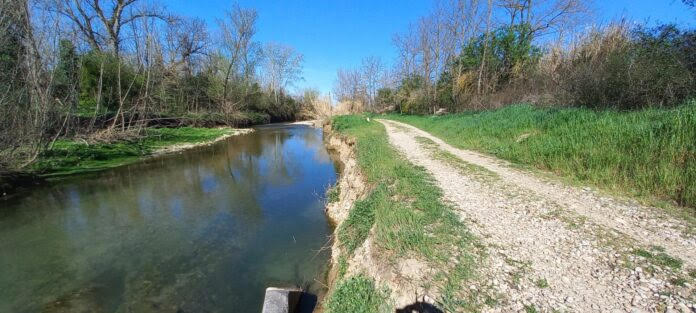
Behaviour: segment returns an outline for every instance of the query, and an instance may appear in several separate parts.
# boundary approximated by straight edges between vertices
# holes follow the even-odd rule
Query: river
[[[332,229],[323,211],[325,190],[337,180],[337,168],[323,145],[321,130],[300,125],[273,125],[258,127],[254,133],[232,137],[214,145],[151,159],[135,164],[86,176],[73,177],[42,185],[21,196],[0,202],[0,312],[260,312],[265,288],[269,286],[302,286],[319,293],[329,256],[322,247],[327,245]]]

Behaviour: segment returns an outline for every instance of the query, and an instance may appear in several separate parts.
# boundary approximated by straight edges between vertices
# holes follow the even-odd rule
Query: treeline
[[[526,102],[549,106],[576,106],[597,108],[630,109],[676,106],[696,95],[696,31],[669,24],[650,27],[620,21],[604,27],[587,28],[591,13],[584,1],[570,0],[499,0],[495,1],[458,0],[438,3],[432,13],[422,18],[405,32],[393,38],[399,54],[393,69],[387,70],[380,64],[380,73],[370,70],[375,62],[370,57],[360,68],[339,71],[334,91],[339,100],[355,108],[375,111],[394,110],[404,113],[425,114],[445,110],[451,112],[497,108],[513,103]],[[693,8],[693,2],[684,1],[685,5]]]
[[[233,5],[217,23],[216,31],[211,31],[202,19],[174,15],[158,3],[145,0],[0,0],[0,171],[24,167],[60,136],[80,137],[86,140],[107,140],[137,135],[147,125],[226,125],[237,126],[295,119],[303,107],[301,99],[290,95],[286,89],[301,78],[303,57],[291,47],[276,43],[261,43],[255,39],[258,15],[255,10]]]

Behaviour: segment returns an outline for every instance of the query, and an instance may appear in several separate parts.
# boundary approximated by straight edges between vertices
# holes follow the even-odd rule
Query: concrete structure
[[[303,292],[299,289],[289,288],[280,288],[270,287],[266,289],[264,303],[262,313],[296,313],[299,302]]]

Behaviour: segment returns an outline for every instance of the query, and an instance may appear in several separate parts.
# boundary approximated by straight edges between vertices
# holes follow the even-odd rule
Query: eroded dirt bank
[[[330,271],[328,276],[329,290],[329,296],[340,279],[348,277],[364,276],[372,280],[379,291],[385,297],[381,311],[391,312],[395,309],[412,307],[419,308],[419,303],[434,303],[438,288],[426,286],[434,271],[423,261],[414,257],[395,260],[388,258],[385,251],[377,246],[374,225],[370,230],[364,241],[352,252],[346,251],[338,235],[339,230],[343,223],[347,220],[357,201],[365,199],[376,188],[368,182],[357,161],[355,139],[332,131],[330,124],[324,124],[324,137],[326,145],[335,155],[342,165],[340,176],[335,188],[339,192],[336,200],[327,204],[326,213],[336,226],[331,247],[332,254]]]

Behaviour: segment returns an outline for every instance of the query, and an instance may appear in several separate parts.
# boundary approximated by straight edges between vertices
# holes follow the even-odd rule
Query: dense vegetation
[[[550,108],[538,108],[528,105],[517,105],[491,111],[472,112],[434,117],[392,115],[388,117],[412,124],[442,138],[454,146],[486,152],[507,160],[551,171],[564,176],[622,193],[626,193],[648,198],[667,200],[685,206],[696,207],[696,101],[686,105],[668,109],[648,109],[632,112],[621,112],[610,110],[597,111],[589,109],[573,108],[554,109]]]
[[[696,85],[696,30],[680,30],[676,25],[663,25],[652,28],[638,26],[630,28],[622,23],[584,33],[572,47],[548,46],[544,48],[535,45],[527,24],[502,27],[488,34],[481,34],[464,45],[461,53],[453,57],[446,64],[436,81],[431,83],[417,72],[406,75],[392,87],[385,87],[379,90],[375,102],[385,106],[391,106],[399,112],[412,114],[435,113],[440,107],[452,112],[495,108],[521,101],[532,102],[546,106],[573,106],[594,108],[637,109],[652,107],[669,107],[681,104],[695,95]]]
[[[365,199],[357,202],[337,231],[337,236],[343,252],[343,257],[352,255],[357,247],[363,244],[372,228],[373,243],[377,249],[385,252],[379,254],[385,264],[392,264],[398,260],[408,258],[424,262],[436,271],[428,283],[438,290],[442,297],[439,301],[446,310],[453,311],[458,308],[472,308],[478,303],[466,294],[465,281],[471,277],[476,256],[475,240],[450,207],[443,202],[440,191],[425,170],[415,166],[399,155],[389,143],[384,127],[374,120],[368,121],[364,116],[347,115],[333,118],[332,128],[343,135],[356,138],[357,162],[369,183],[375,187]],[[344,277],[337,283],[337,287],[326,303],[327,312],[350,312],[359,299],[379,299],[381,296],[373,282],[365,282],[365,277]],[[373,309],[364,312],[377,312]],[[373,295],[366,296],[367,291]]]
[[[436,5],[432,12],[412,24],[406,32],[395,35],[394,42],[398,53],[392,69],[388,69],[377,59],[368,56],[356,70],[338,70],[335,92],[339,99],[354,111],[395,111],[408,114],[432,114],[438,111],[461,112],[470,110],[493,109],[521,102],[545,106],[630,110],[654,107],[675,107],[696,96],[696,30],[672,24],[650,26],[623,21],[592,27],[591,9],[586,1],[566,0],[533,1],[521,0],[492,1],[488,2],[459,0]],[[686,6],[693,8],[693,2],[683,1]]]
[[[262,43],[255,40],[258,15],[255,10],[232,5],[217,25],[219,30],[211,32],[202,19],[173,15],[155,1],[137,0],[93,1],[88,0],[30,1],[4,1],[0,2],[0,173],[26,169],[56,141],[58,149],[63,146],[62,138],[75,138],[90,144],[104,144],[128,138],[144,138],[149,126],[238,126],[296,119],[303,111],[302,98],[289,95],[287,88],[301,78],[303,57],[292,48],[278,43]],[[76,153],[90,153],[91,148]]]

